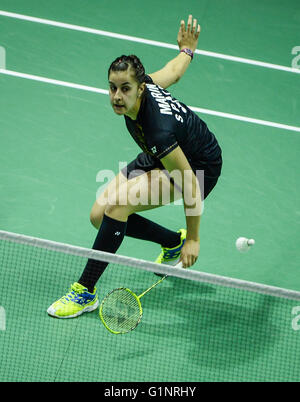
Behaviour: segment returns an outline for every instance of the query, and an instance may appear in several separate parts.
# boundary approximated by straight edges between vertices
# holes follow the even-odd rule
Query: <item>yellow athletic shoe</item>
[[[175,265],[179,262],[181,250],[185,242],[186,238],[187,231],[185,229],[181,229],[177,232],[182,234],[180,235],[181,240],[179,245],[173,248],[161,247],[162,249],[161,253],[159,255],[155,261],[155,263],[171,265]],[[162,276],[161,274],[157,274],[157,275]]]
[[[89,293],[87,288],[80,284],[76,282],[72,284],[69,292],[50,306],[47,311],[48,315],[58,318],[73,318],[78,316],[86,312],[90,312],[94,310],[99,306],[99,302],[96,287],[93,293]]]

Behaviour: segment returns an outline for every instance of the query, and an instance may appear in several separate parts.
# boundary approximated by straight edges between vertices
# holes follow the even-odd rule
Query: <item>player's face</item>
[[[111,72],[109,76],[109,91],[110,101],[112,106],[115,113],[119,115],[127,115],[132,118],[136,118],[137,112],[138,114],[140,96],[142,92],[142,89],[137,82],[130,72],[129,70],[122,72]]]

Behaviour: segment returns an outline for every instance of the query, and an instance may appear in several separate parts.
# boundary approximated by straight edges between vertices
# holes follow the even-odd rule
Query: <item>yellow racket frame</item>
[[[127,333],[135,329],[140,322],[141,321],[143,312],[140,300],[141,296],[142,297],[157,285],[163,281],[168,275],[166,275],[163,277],[158,281],[141,294],[138,296],[128,288],[117,288],[108,293],[101,303],[99,310],[99,316],[103,324],[108,331],[114,334],[122,334]],[[131,294],[136,300],[138,304],[140,313],[140,317],[135,326],[128,331],[124,332],[119,331],[115,331],[108,327],[103,317],[102,312],[105,301],[113,292],[117,291],[118,290],[125,290]]]
[[[141,321],[143,312],[140,300],[140,298],[143,294],[139,296],[138,296],[128,288],[116,288],[107,294],[107,295],[103,300],[101,303],[99,310],[99,316],[103,324],[108,331],[114,334],[123,334],[129,332],[134,329],[136,328],[136,327],[139,323]],[[124,332],[119,331],[115,331],[110,328],[109,328],[104,319],[102,314],[103,306],[105,302],[105,300],[114,292],[119,290],[124,290],[130,293],[136,300],[138,304],[140,315],[140,317],[135,326],[128,331]]]

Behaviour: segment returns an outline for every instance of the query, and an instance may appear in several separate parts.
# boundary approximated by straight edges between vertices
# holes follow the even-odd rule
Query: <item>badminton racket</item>
[[[136,295],[132,290],[123,287],[112,290],[103,300],[100,306],[99,315],[102,322],[107,330],[114,334],[122,334],[127,333],[135,329],[142,319],[143,311],[140,299],[155,287],[166,279],[169,275],[165,275],[159,280],[142,293],[140,295]],[[178,267],[182,267],[182,262],[175,266]]]

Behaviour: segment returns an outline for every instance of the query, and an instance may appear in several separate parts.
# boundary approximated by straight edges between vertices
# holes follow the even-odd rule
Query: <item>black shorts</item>
[[[189,160],[189,162],[199,182],[202,196],[202,199],[205,199],[215,186],[221,173],[222,165],[222,158],[221,156],[215,161],[211,162],[208,164],[200,163],[197,165]],[[166,171],[165,167],[163,165],[159,159],[153,157],[149,154],[142,152],[131,162],[125,167],[121,171],[127,179],[133,178],[157,168]],[[170,181],[174,184],[173,180],[170,176]]]

